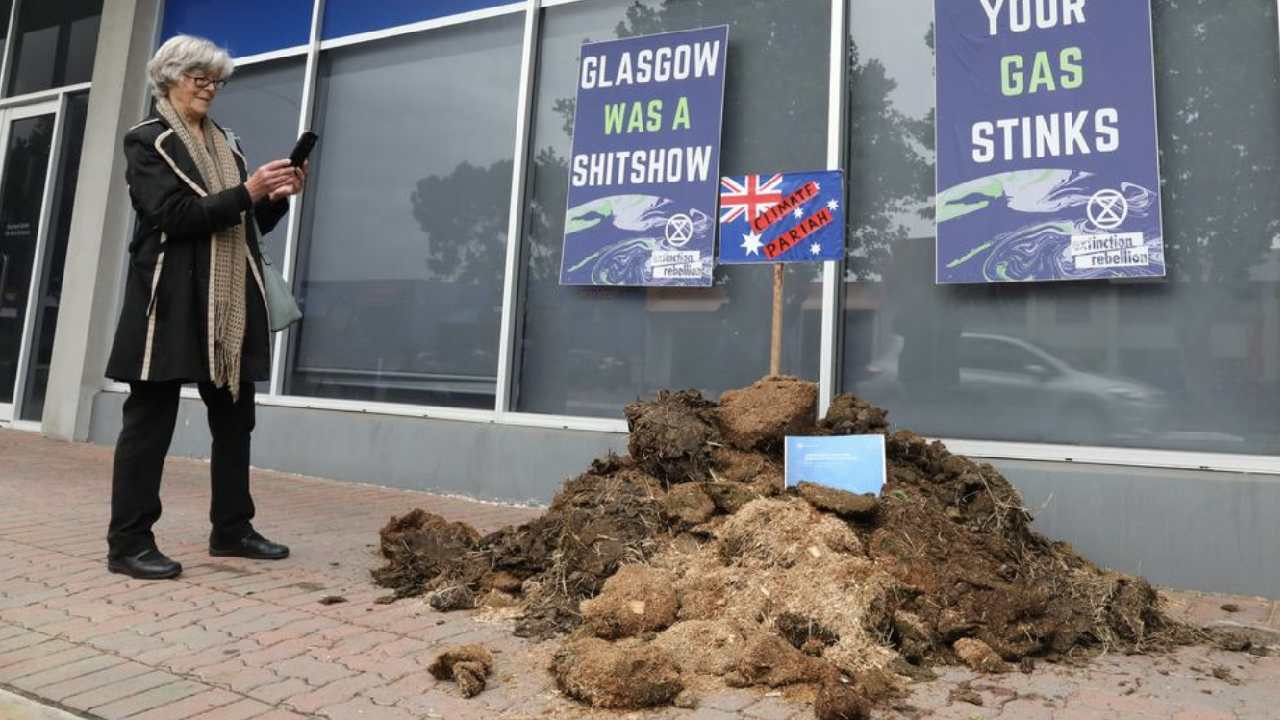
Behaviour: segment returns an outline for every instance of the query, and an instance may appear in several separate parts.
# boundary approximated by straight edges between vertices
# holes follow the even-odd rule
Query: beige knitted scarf
[[[211,240],[209,334],[213,347],[213,366],[210,370],[214,386],[228,388],[234,400],[238,402],[240,387],[241,361],[246,319],[246,273],[249,260],[244,213],[240,223],[230,228],[217,231]],[[202,121],[203,132],[208,144],[198,142],[184,121],[165,97],[157,102],[158,111],[181,140],[195,162],[209,194],[217,193],[241,184],[240,171],[226,136],[206,117]]]

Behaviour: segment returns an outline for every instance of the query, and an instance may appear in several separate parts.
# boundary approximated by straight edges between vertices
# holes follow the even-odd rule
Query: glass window
[[[388,28],[490,7],[511,4],[511,0],[434,0],[430,2],[419,0],[381,0],[373,4],[365,0],[326,0],[324,11],[323,38],[329,39]]]
[[[68,96],[63,119],[63,133],[53,196],[51,200],[51,222],[46,240],[44,264],[37,297],[38,304],[32,333],[31,358],[28,367],[20,417],[24,420],[39,421],[43,412],[61,296],[66,255],[77,184],[82,144],[88,112],[88,92]]]
[[[307,191],[295,283],[306,314],[292,336],[287,393],[418,404],[493,408],[515,134],[515,115],[524,17],[517,14],[325,52],[320,62],[315,130],[322,136],[312,159],[312,177]]]
[[[849,167],[851,247],[845,297],[844,387],[889,408],[891,421],[934,436],[1258,454],[1280,454],[1280,221],[1280,137],[1280,88],[1276,4],[1273,0],[1222,3],[1157,0],[1153,3],[1167,280],[980,286],[934,285],[932,0],[851,0]],[[996,362],[1015,372],[991,372]]]
[[[229,50],[234,57],[241,57],[308,44],[310,36],[313,0],[166,0],[161,35],[163,41],[182,33],[208,38]]]
[[[249,172],[270,161],[287,157],[297,139],[306,60],[297,58],[260,63],[237,69],[227,86],[218,94],[211,112],[217,122],[238,136],[249,165]],[[283,259],[287,219],[264,238],[268,254],[279,266]]]
[[[620,417],[624,404],[663,388],[695,387],[715,397],[725,389],[749,384],[768,372],[772,296],[771,269],[766,266],[719,266],[711,289],[565,288],[558,285],[579,46],[585,41],[730,24],[721,169],[723,175],[821,169],[825,166],[830,3],[825,0],[667,0],[663,2],[607,0],[544,9],[522,249],[520,308],[523,314],[513,407],[521,411],[584,416]],[[783,372],[817,378],[821,305],[820,264],[786,266]]]
[[[24,2],[20,4],[18,21],[12,40],[14,44],[8,95],[17,95],[91,81],[101,13],[103,5],[102,0],[62,0],[58,2]]]
[[[1026,374],[1034,368],[1046,368],[1041,363],[1042,359],[1032,347],[1003,337],[974,335],[961,338],[959,356],[961,370],[987,371]]]

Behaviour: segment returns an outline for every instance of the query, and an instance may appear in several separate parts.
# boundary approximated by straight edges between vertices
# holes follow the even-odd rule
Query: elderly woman
[[[175,426],[182,384],[196,383],[207,409],[212,441],[211,555],[271,559],[286,558],[289,548],[266,540],[250,525],[255,513],[249,485],[250,435],[255,423],[254,382],[269,378],[270,342],[258,233],[270,231],[288,212],[287,197],[301,191],[305,173],[285,160],[272,161],[250,173],[233,136],[209,119],[210,106],[233,71],[233,62],[225,51],[205,39],[179,35],[165,42],[147,66],[155,104],[151,116],[125,134],[128,188],[137,217],[121,314],[106,376],[130,384],[114,461],[108,547],[108,570],[141,579],[171,578],[181,573],[181,565],[159,552],[151,528],[162,512],[159,491],[163,466]]]

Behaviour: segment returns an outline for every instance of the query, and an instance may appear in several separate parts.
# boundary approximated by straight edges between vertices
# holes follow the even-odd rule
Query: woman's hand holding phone
[[[279,185],[270,192],[269,199],[274,202],[301,192],[304,185],[309,166],[308,158],[320,137],[315,133],[307,130],[299,138],[289,156],[287,161],[293,172],[291,177],[285,182]]]
[[[291,167],[292,172],[290,177],[271,191],[269,198],[273,203],[301,192],[305,183],[306,176],[309,169],[309,161],[304,161],[302,167]]]

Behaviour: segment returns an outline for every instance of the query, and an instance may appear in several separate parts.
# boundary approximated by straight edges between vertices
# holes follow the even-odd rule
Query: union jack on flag
[[[779,173],[762,180],[761,175],[747,175],[740,180],[735,177],[721,177],[720,207],[721,211],[720,221],[721,225],[740,219],[749,222],[761,213],[782,201],[783,197],[781,190],[783,175]]]
[[[845,253],[844,184],[842,171],[836,170],[721,177],[719,238],[717,258],[720,263],[821,262],[843,259]]]

